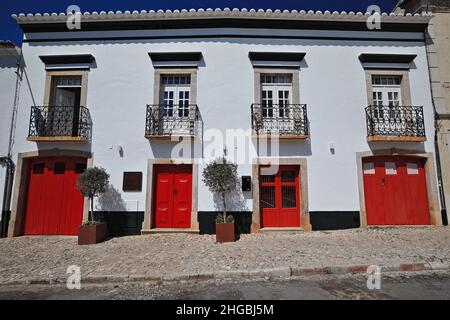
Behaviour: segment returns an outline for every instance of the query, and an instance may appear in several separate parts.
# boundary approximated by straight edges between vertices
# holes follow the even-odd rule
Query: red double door
[[[42,158],[31,160],[28,167],[28,181],[26,209],[24,232],[25,235],[78,235],[78,228],[82,222],[83,212],[84,198],[76,187],[78,176],[86,169],[86,159],[77,158],[53,157],[51,158]]]
[[[373,157],[364,159],[363,166],[365,202],[367,221],[367,225],[430,225],[429,206],[424,164],[425,160],[419,158],[405,157]]]
[[[261,167],[259,180],[260,186],[260,195],[261,221],[262,227],[268,228],[281,227],[300,227],[300,195],[299,166],[279,166],[276,174],[272,174],[267,167]]]
[[[155,165],[154,194],[154,202],[155,228],[169,228],[186,229],[191,227],[192,188],[192,165]]]

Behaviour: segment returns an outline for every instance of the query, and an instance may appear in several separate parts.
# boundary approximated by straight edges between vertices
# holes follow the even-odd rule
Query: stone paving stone
[[[186,234],[162,234],[115,238],[100,244],[89,246],[77,246],[77,237],[21,237],[9,239],[0,239],[0,284],[27,279],[68,279],[67,268],[72,265],[80,266],[82,276],[123,277],[129,275],[171,279],[183,275],[189,276],[217,274],[238,276],[243,273],[257,270],[280,269],[280,275],[288,274],[287,268],[294,270],[309,269],[339,266],[364,266],[375,265],[384,266],[404,264],[424,263],[428,265],[450,265],[450,228],[446,227],[359,229],[339,231],[273,235],[269,234],[243,235],[238,242],[227,244],[215,244],[215,236],[205,236]]]

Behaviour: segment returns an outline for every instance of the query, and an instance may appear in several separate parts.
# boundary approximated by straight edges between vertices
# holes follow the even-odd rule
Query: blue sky
[[[10,15],[14,13],[24,13],[65,12],[68,6],[74,4],[79,6],[82,11],[137,10],[174,9],[207,8],[258,8],[310,10],[351,11],[365,11],[369,5],[379,5],[383,11],[390,11],[397,2],[397,0],[291,0],[236,0],[232,1],[218,0],[174,0],[170,1],[164,0],[154,0],[148,1],[136,0],[118,1],[120,0],[99,1],[89,0],[42,0],[38,1],[34,0],[0,0],[0,39],[5,40],[11,40],[20,44],[22,36],[20,29]]]

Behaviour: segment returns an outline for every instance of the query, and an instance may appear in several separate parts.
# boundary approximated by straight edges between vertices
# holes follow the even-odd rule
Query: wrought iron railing
[[[367,133],[368,137],[379,136],[406,137],[426,137],[425,130],[423,107],[421,106],[375,106],[374,105],[366,107]]]
[[[92,123],[89,111],[86,107],[62,106],[32,106],[31,109],[29,129],[29,137],[78,137],[83,139],[90,140],[91,138]]]
[[[147,137],[158,136],[197,136],[201,123],[201,116],[197,105],[189,105],[185,104],[175,105],[169,105],[161,104],[159,105],[147,105],[146,122],[146,130],[145,134]]]
[[[257,135],[267,135],[290,136],[309,136],[309,124],[307,114],[307,104],[253,104],[251,108],[252,116],[252,127]]]

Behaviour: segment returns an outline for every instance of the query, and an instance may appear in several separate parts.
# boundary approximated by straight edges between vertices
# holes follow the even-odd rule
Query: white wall
[[[145,120],[145,106],[153,100],[154,71],[148,52],[152,51],[163,52],[202,51],[205,63],[198,69],[198,105],[204,120],[205,130],[216,128],[222,131],[228,128],[249,130],[251,126],[250,108],[254,95],[254,72],[248,57],[248,51],[307,52],[306,57],[300,72],[300,101],[308,105],[311,138],[309,142],[282,142],[280,156],[301,156],[308,159],[309,207],[311,211],[359,211],[359,203],[356,164],[356,153],[370,150],[366,137],[366,123],[364,109],[367,105],[365,74],[358,57],[361,53],[394,53],[417,54],[414,67],[410,72],[412,104],[424,106],[428,142],[421,144],[378,144],[372,148],[389,148],[395,146],[403,148],[418,148],[433,153],[433,115],[429,85],[425,48],[423,42],[401,42],[321,40],[241,39],[210,38],[198,40],[167,40],[97,41],[70,43],[65,42],[24,44],[23,49],[32,91],[37,105],[43,104],[45,69],[38,55],[89,53],[95,56],[96,66],[89,72],[87,106],[94,122],[92,145],[54,144],[38,144],[26,141],[28,130],[30,107],[32,103],[29,90],[23,87],[17,129],[16,153],[39,149],[68,148],[94,151],[94,165],[105,167],[111,175],[111,180],[116,189],[121,189],[123,171],[143,171],[145,178],[148,158],[169,156],[171,143],[163,142],[150,142],[144,138]],[[200,181],[199,192],[199,211],[215,211],[212,196]],[[139,211],[145,208],[145,179],[142,193],[122,193],[123,199],[127,201],[139,201]],[[239,166],[239,174],[251,175],[251,164]],[[342,35],[367,36],[371,37],[372,33],[343,32]],[[252,210],[252,201],[249,196],[242,209]],[[123,146],[124,154],[122,159],[117,151],[117,145]],[[329,149],[330,142],[335,144],[336,154],[332,155]],[[420,34],[405,34],[411,38],[420,38]],[[234,150],[234,144],[230,142],[227,146],[228,150]],[[85,33],[94,36],[100,35],[95,33]],[[402,34],[391,34],[396,38]],[[36,37],[49,35],[32,35]]]
[[[16,76],[15,72],[16,70],[17,56],[15,53],[15,49],[6,49],[0,48],[0,156],[7,156],[10,132],[10,127],[14,98],[16,83]],[[6,169],[0,166],[0,210],[3,203],[3,194]],[[1,221],[1,214],[0,219]]]

